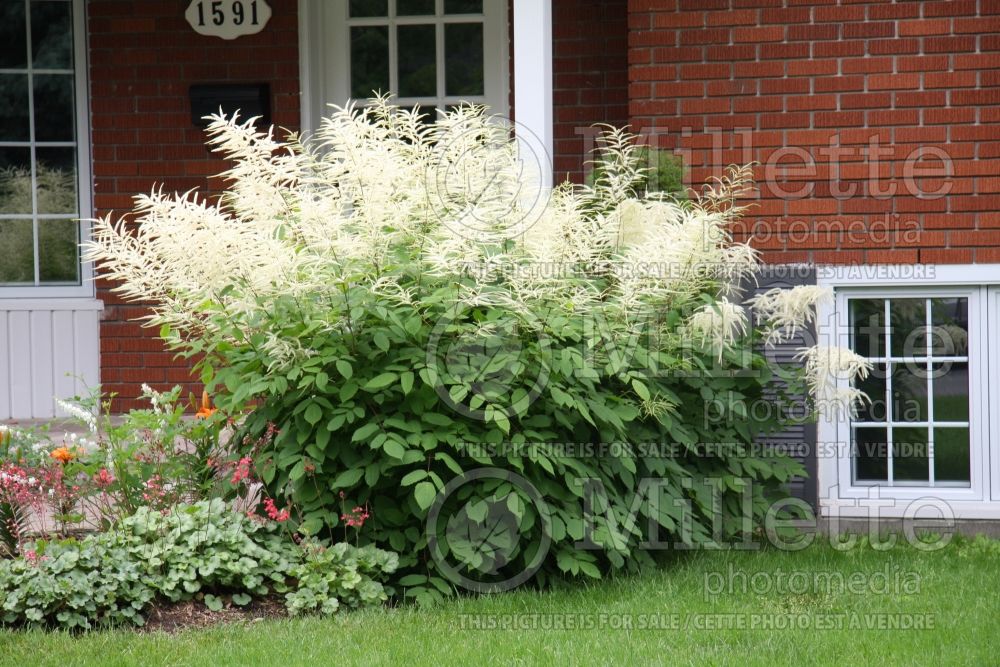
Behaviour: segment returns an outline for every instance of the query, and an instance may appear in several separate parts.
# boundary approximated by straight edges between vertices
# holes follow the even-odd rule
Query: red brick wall
[[[555,168],[557,182],[568,179],[579,182],[583,179],[588,152],[593,147],[585,134],[579,134],[598,122],[621,126],[628,124],[628,0],[553,0],[553,61]]]
[[[727,164],[758,161],[759,202],[739,230],[748,235],[770,261],[813,261],[820,263],[1000,262],[1000,0],[906,2],[834,0],[629,0],[630,117],[637,127],[663,134],[654,140],[685,155],[691,166],[692,183],[701,182]]]
[[[299,126],[299,66],[296,0],[270,0],[274,15],[262,33],[231,42],[197,35],[183,18],[187,0],[89,0],[88,7],[89,54],[94,175],[95,215],[120,215],[132,209],[134,195],[148,192],[160,183],[167,191],[186,191],[195,187],[206,194],[219,191],[221,184],[210,178],[225,167],[204,147],[205,133],[191,123],[188,90],[192,83],[235,82],[270,83],[272,96],[272,121],[290,130]],[[628,119],[627,0],[554,0],[555,164],[558,178],[582,179],[589,143],[577,130],[599,122],[624,125]],[[114,409],[123,410],[138,405],[139,386],[145,382],[158,389],[180,384],[197,393],[201,389],[192,381],[187,366],[174,360],[150,332],[134,321],[144,313],[143,307],[124,303],[111,292],[107,281],[97,280],[98,297],[106,304],[101,326],[102,380],[105,391],[119,394]]]
[[[249,82],[270,84],[273,123],[293,130],[299,126],[299,68],[296,0],[268,0],[274,14],[261,34],[230,41],[197,35],[184,20],[187,0],[89,0],[88,7],[91,104],[95,206],[97,215],[125,213],[132,208],[132,197],[162,183],[167,191],[185,191],[195,187],[207,192],[220,189],[209,177],[225,167],[204,148],[205,133],[192,124],[188,95],[192,83]],[[117,410],[133,407],[142,382],[164,389],[180,383],[197,392],[185,365],[175,362],[149,331],[134,321],[143,311],[139,306],[125,304],[109,291],[107,282],[97,281],[97,297],[106,303],[101,328],[101,380],[105,391],[118,393]]]

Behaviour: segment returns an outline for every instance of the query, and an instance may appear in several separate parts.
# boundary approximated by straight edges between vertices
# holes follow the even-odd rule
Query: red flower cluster
[[[242,457],[236,465],[236,466],[230,481],[234,486],[239,484],[245,480],[249,479],[251,476],[252,459],[249,457]]]
[[[42,484],[25,468],[10,463],[0,464],[0,497],[7,503],[28,505],[34,503],[43,491]]]
[[[143,483],[144,490],[141,497],[148,503],[159,503],[163,501],[167,494],[163,484],[160,474],[155,474]]]
[[[102,490],[106,490],[115,482],[115,478],[113,474],[105,468],[101,468],[98,473],[94,474],[93,480],[96,486]]]
[[[270,519],[279,523],[282,523],[286,521],[290,518],[290,513],[287,508],[279,511],[271,498],[267,498],[263,502],[265,512]]]
[[[370,516],[367,506],[363,507],[357,506],[351,512],[340,515],[341,520],[345,521],[347,526],[350,527],[361,528]]]

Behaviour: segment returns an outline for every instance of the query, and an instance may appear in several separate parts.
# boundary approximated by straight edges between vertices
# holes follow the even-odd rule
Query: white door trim
[[[551,188],[554,175],[553,49],[552,0],[513,0],[515,121],[533,136],[522,138],[527,141],[540,143],[540,148],[548,163],[548,169],[542,169],[543,186]]]

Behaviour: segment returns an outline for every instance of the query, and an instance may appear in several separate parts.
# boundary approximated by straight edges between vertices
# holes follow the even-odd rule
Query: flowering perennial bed
[[[788,422],[784,412],[761,416],[746,406],[773,397],[776,376],[790,396],[807,387],[809,410],[851,410],[864,396],[852,382],[867,375],[869,364],[847,350],[817,346],[802,350],[796,367],[775,369],[758,347],[787,340],[809,325],[825,292],[812,288],[773,290],[744,303],[739,290],[757,271],[756,251],[729,238],[749,191],[750,169],[738,169],[685,201],[647,190],[640,149],[626,132],[613,130],[604,135],[600,167],[590,185],[542,189],[508,128],[474,105],[460,105],[427,124],[420,113],[376,99],[334,111],[312,141],[280,140],[234,118],[213,118],[210,144],[231,162],[228,189],[217,203],[158,191],[138,199],[135,219],[99,220],[85,249],[124,298],[151,305],[147,322],[177,354],[190,358],[218,406],[203,398],[195,420],[186,420],[178,392],[147,392],[153,408],[135,412],[121,425],[97,424],[98,399],[70,408],[91,427],[88,441],[38,444],[18,432],[5,440],[3,508],[8,550],[28,553],[25,506],[49,507],[58,537],[93,517],[113,542],[136,516],[176,517],[178,505],[225,499],[246,525],[275,524],[306,544],[351,540],[399,552],[399,572],[390,580],[402,598],[429,603],[460,590],[498,590],[527,581],[541,586],[557,578],[599,578],[614,570],[635,571],[655,562],[646,545],[664,535],[687,549],[741,538],[781,512],[769,511],[801,466],[785,456],[753,451],[754,439]],[[321,555],[294,570],[276,569],[317,591],[325,587]],[[329,611],[331,603],[292,590],[289,604]],[[37,557],[16,561],[23,575],[43,566]],[[707,420],[707,405],[724,406],[725,413]],[[214,572],[214,564],[191,562],[189,568]],[[699,443],[727,443],[707,455]],[[633,503],[653,484],[650,502]]]

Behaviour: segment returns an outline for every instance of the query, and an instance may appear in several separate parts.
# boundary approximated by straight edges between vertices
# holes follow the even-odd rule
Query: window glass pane
[[[25,6],[23,2],[5,0],[7,1],[0,2],[0,68],[27,68],[27,47],[25,13]]]
[[[38,147],[36,151],[36,175],[38,212],[43,214],[64,213],[76,214],[78,209],[76,187],[77,179],[75,157],[75,149],[67,147]]]
[[[28,78],[26,74],[0,74],[0,119],[0,141],[28,141],[30,137],[28,94]]]
[[[849,302],[852,326],[853,348],[859,355],[866,357],[880,357],[885,355],[885,320],[884,313],[885,303],[883,299],[854,299]]]
[[[34,284],[34,259],[33,225],[31,220],[0,220],[0,255],[3,259],[0,263],[0,284]]]
[[[456,14],[479,13],[483,13],[483,0],[445,0],[445,4],[444,9],[446,14]]]
[[[415,26],[398,26],[398,57],[399,89],[398,94],[402,97],[432,97],[437,95],[436,62],[436,27],[432,25],[417,25]]]
[[[928,373],[925,365],[901,362],[895,362],[891,364],[892,376],[892,417],[894,421],[903,422],[912,422],[925,421],[929,420],[928,403]]]
[[[387,26],[375,27],[352,27],[351,32],[351,97],[365,99],[372,97],[374,92],[388,92],[390,83],[389,74],[389,47]]]
[[[435,0],[397,0],[397,8],[396,13],[401,16],[420,15],[431,15],[435,14]]]
[[[968,300],[964,298],[941,298],[932,300],[931,310],[932,326],[931,346],[933,354],[947,356],[968,356]]]
[[[36,69],[72,69],[72,46],[73,40],[71,14],[72,2],[31,2],[32,67]]]
[[[854,444],[855,464],[855,477],[857,481],[886,481],[888,477],[888,459],[887,430],[883,428],[856,428]]]
[[[868,422],[883,422],[887,420],[886,397],[886,365],[882,363],[876,363],[866,379],[856,383],[857,387],[867,394],[869,400],[858,406],[857,421]]]
[[[892,358],[903,357],[914,361],[890,361],[891,392],[888,418],[893,424],[891,431],[892,472],[893,484],[900,486],[929,485],[933,470],[935,483],[968,485],[970,481],[970,432],[968,427],[946,427],[948,422],[968,422],[970,418],[970,384],[969,361],[934,361],[933,356],[967,357],[969,352],[969,305],[967,297],[931,298],[853,299],[849,301],[853,348],[864,356],[877,357],[884,353],[885,341],[879,334],[883,319],[882,310],[888,300]],[[887,438],[890,429],[855,427],[854,469],[857,481],[888,481],[888,472],[886,457],[875,448],[879,438]],[[856,385],[872,398],[885,390],[884,365],[876,364],[870,376]],[[886,413],[875,400],[873,405],[860,406],[855,421],[878,422],[886,420]],[[934,435],[933,460],[928,442],[932,428]],[[917,426],[916,422],[931,422],[930,426]],[[929,343],[931,360],[927,360]],[[928,336],[928,314],[931,328]]]
[[[446,67],[446,94],[457,96],[477,96],[485,94],[483,25],[479,23],[446,24],[445,31]]]
[[[350,0],[349,5],[350,17],[384,17],[388,15],[388,0]]]
[[[927,428],[896,428],[893,432],[892,447],[893,453],[894,481],[899,482],[929,482],[928,432]]]
[[[73,141],[75,133],[75,116],[73,90],[73,76],[69,74],[50,74],[46,75],[34,75],[35,141]]]
[[[45,283],[79,283],[79,260],[78,256],[79,242],[79,223],[73,220],[41,220],[38,225],[39,229],[39,260],[40,282]]]
[[[945,362],[932,364],[932,372],[935,421],[969,421],[969,363]]]
[[[926,325],[926,299],[891,299],[890,303],[891,349],[892,356],[926,356],[927,352]]]
[[[934,433],[934,460],[935,480],[943,482],[970,482],[970,463],[969,428],[935,428]]]
[[[32,214],[31,154],[29,148],[9,148],[0,148],[0,213],[13,214]]]

